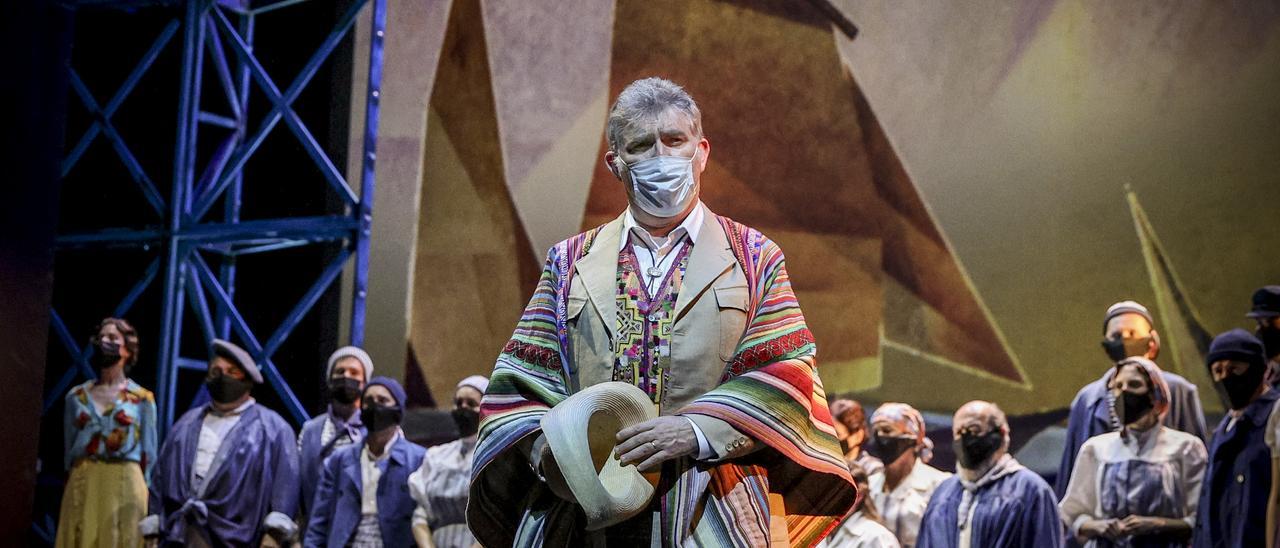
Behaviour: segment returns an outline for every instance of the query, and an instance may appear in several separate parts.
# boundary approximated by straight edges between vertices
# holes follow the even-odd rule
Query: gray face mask
[[[698,196],[698,184],[693,171],[693,159],[679,156],[658,156],[627,165],[628,172],[635,202],[644,212],[659,218],[667,218],[674,217],[684,211]]]

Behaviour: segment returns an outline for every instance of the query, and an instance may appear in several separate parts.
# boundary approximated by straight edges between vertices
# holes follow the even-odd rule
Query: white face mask
[[[658,156],[627,165],[627,171],[630,176],[635,203],[645,212],[659,218],[667,218],[674,217],[687,209],[690,204],[697,198],[698,184],[693,171],[693,159],[680,156]]]

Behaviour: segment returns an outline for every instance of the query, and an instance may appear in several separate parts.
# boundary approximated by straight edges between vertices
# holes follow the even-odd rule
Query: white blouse
[[[1199,437],[1162,426],[1143,432],[1130,431],[1128,437],[1121,437],[1120,432],[1109,432],[1088,439],[1081,448],[1066,492],[1059,506],[1061,517],[1075,536],[1082,524],[1091,519],[1123,518],[1130,514],[1180,519],[1194,527],[1201,486],[1207,463],[1207,451]]]
[[[819,548],[900,548],[900,544],[895,536],[881,524],[865,517],[862,512],[858,511],[849,516],[839,527],[819,544]]]
[[[917,458],[911,472],[890,492],[884,492],[884,473],[870,475],[868,479],[868,485],[873,499],[883,519],[886,528],[892,531],[904,548],[913,548],[921,526],[921,521],[931,496],[939,484],[949,478],[952,474],[931,467]]]

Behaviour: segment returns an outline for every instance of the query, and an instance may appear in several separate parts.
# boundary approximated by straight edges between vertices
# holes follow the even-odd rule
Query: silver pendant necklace
[[[649,278],[645,288],[649,288],[664,272],[659,266],[683,240],[686,235],[682,235],[680,239],[675,242],[671,247],[671,251],[666,252],[662,256],[660,261],[654,251],[646,245],[644,246],[651,256],[651,266],[645,271]]]

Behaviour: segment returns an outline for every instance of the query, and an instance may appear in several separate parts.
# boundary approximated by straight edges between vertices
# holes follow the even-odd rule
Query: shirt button
[[[1239,474],[1241,475],[1237,475],[1236,479],[1237,483],[1241,483],[1241,485],[1244,481],[1244,477],[1243,474]]]

